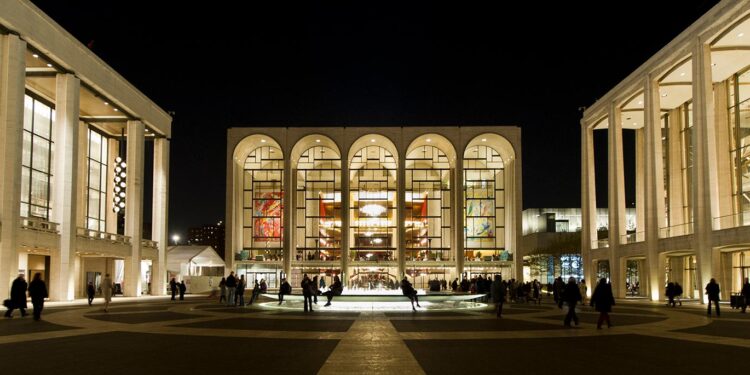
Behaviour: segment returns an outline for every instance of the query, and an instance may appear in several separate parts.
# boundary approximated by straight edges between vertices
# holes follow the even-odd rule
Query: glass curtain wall
[[[683,192],[683,210],[686,223],[693,223],[692,196],[692,176],[694,155],[692,142],[693,132],[692,101],[682,106],[682,114],[683,118],[682,122],[681,135],[682,176]],[[687,234],[679,232],[675,235]]]
[[[505,177],[503,160],[497,151],[490,147],[481,145],[467,148],[464,155],[464,208],[465,259],[469,261],[494,261],[509,260],[508,254],[505,250],[505,196],[504,185]]]
[[[86,229],[106,232],[107,182],[108,138],[92,129],[88,129],[88,155],[87,162],[88,166],[87,183]]]
[[[450,260],[450,238],[451,216],[450,187],[451,173],[448,159],[444,152],[433,146],[420,146],[411,151],[406,158],[405,182],[406,190],[405,224],[406,236],[406,261],[433,261]]]
[[[397,162],[391,153],[383,147],[374,145],[365,147],[356,152],[351,160],[350,167],[351,171],[350,194],[351,251],[350,258],[355,261],[388,261],[396,259],[397,232],[397,186],[396,182]]]
[[[245,161],[243,175],[243,250],[238,256],[240,260],[275,261],[282,261],[283,249],[283,194],[284,158],[281,150],[272,146],[263,146],[257,148],[250,153]]]
[[[670,220],[670,209],[669,198],[670,185],[669,162],[669,127],[670,125],[669,114],[664,114],[661,118],[662,126],[661,130],[662,148],[663,185],[664,193],[665,221],[664,223],[659,223],[659,227],[668,227],[671,225]]]
[[[730,78],[728,86],[728,99],[730,148],[732,168],[733,200],[734,212],[741,215],[739,225],[750,225],[750,116],[750,70],[746,69]]]
[[[51,197],[50,199],[51,172],[53,160],[54,146],[52,139],[53,120],[55,115],[54,109],[50,106],[29,95],[25,95],[24,111],[22,168],[21,199],[20,216],[39,218],[49,221],[50,217]]]

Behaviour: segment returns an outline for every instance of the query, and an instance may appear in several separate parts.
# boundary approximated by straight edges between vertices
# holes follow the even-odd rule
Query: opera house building
[[[333,276],[340,276],[346,287],[363,290],[392,288],[406,274],[417,287],[424,288],[431,279],[452,281],[463,276],[502,274],[505,279],[515,276],[519,259],[515,255],[521,236],[521,133],[518,127],[493,126],[410,127],[246,127],[229,129],[227,153],[226,267],[250,280],[265,279],[270,287],[276,287],[282,277],[288,277],[293,286],[298,286],[303,273],[322,277],[329,286]]]

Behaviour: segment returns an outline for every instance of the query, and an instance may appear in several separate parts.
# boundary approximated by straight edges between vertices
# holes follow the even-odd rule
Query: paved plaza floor
[[[92,307],[79,303],[49,304],[39,323],[16,312],[13,319],[0,319],[0,356],[3,367],[15,373],[54,374],[98,374],[213,373],[217,374],[280,373],[308,374],[319,373],[465,374],[482,373],[555,374],[712,373],[718,371],[745,371],[750,352],[750,316],[722,305],[722,316],[708,318],[702,306],[694,303],[675,308],[643,301],[619,301],[612,314],[613,328],[597,330],[595,325],[598,314],[585,306],[580,315],[580,327],[563,328],[561,311],[549,301],[540,304],[506,304],[504,316],[498,320],[488,308],[460,310],[380,311],[332,311],[319,304],[315,312],[307,314],[293,308],[273,309],[269,299],[262,306],[226,307],[204,297],[192,296],[184,301],[171,301],[167,298],[117,299],[105,313],[99,301]]]

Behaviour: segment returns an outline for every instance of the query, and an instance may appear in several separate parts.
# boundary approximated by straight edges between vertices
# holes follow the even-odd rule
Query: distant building
[[[205,245],[212,246],[221,257],[224,258],[225,240],[225,227],[223,221],[219,221],[217,224],[211,225],[205,225],[201,227],[190,228],[188,231],[188,244],[193,245]]]

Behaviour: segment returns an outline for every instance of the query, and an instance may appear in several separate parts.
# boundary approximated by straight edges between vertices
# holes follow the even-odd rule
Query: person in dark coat
[[[570,277],[567,284],[564,285],[563,291],[559,299],[558,305],[561,309],[564,303],[567,304],[568,310],[564,320],[564,324],[566,327],[570,327],[571,320],[575,322],[575,326],[579,324],[579,320],[575,312],[575,308],[578,302],[582,300],[581,294],[575,279],[576,278]]]
[[[505,298],[505,286],[502,280],[500,275],[495,275],[494,280],[491,285],[491,294],[493,302],[496,306],[496,313],[498,318],[501,318],[502,310]]]
[[[184,295],[186,291],[186,286],[184,280],[182,280],[178,286],[179,290],[179,300],[184,300]]]
[[[682,306],[681,297],[682,299],[683,290],[682,286],[678,283],[680,282],[675,282],[675,296],[680,306]]]
[[[669,282],[667,285],[665,293],[668,299],[667,306],[675,307],[676,306],[675,299],[676,294],[675,285],[673,282]]]
[[[718,283],[712,278],[705,288],[705,292],[708,296],[708,307],[707,312],[708,316],[711,316],[711,306],[712,302],[715,304],[717,317],[720,316],[719,300],[720,298],[720,288]]]
[[[596,311],[601,312],[597,322],[597,329],[601,329],[602,322],[607,321],[608,327],[612,326],[609,315],[612,306],[615,305],[615,302],[611,286],[607,281],[606,278],[602,278],[597,285],[591,297],[590,306],[595,307]]]
[[[87,286],[88,305],[91,306],[96,292],[93,282],[89,282]]]
[[[749,302],[750,304],[750,282],[748,278],[745,278],[744,283],[741,290],[742,302],[742,313],[745,313],[748,305]]]
[[[280,286],[278,295],[279,305],[283,304],[284,295],[292,293],[291,292],[291,286],[288,282],[286,278],[282,278],[281,282],[281,286]],[[259,285],[260,291],[261,294],[262,292],[262,283],[264,283],[264,280],[261,280],[261,284]]]
[[[343,288],[342,283],[338,275],[336,275],[332,284],[329,288],[329,290],[323,293],[321,293],[327,297],[327,303],[323,306],[330,306],[332,300],[334,296],[338,296],[342,294]]]
[[[28,293],[32,301],[34,320],[38,322],[41,318],[41,313],[43,309],[44,299],[48,297],[48,293],[45,282],[41,278],[41,273],[35,273],[33,279],[28,287]]]
[[[176,278],[172,278],[170,282],[171,300],[175,300],[176,299],[175,297],[178,289],[177,287],[177,283],[175,279]]]
[[[453,292],[456,292],[458,289],[458,278],[455,278],[453,282],[451,284],[451,288]]]
[[[5,314],[5,318],[12,318],[12,313],[14,309],[20,309],[22,317],[26,316],[26,311],[27,304],[26,297],[26,293],[28,285],[23,274],[20,274],[13,282],[11,287],[10,296],[10,306],[7,306],[8,309]]]
[[[235,304],[239,306],[244,306],[244,295],[246,287],[246,282],[244,276],[245,275],[241,275],[237,282],[236,292],[235,299],[236,303]]]
[[[312,297],[314,290],[312,286],[313,281],[312,281],[307,274],[304,274],[300,285],[302,290],[304,302],[304,312],[308,312],[308,310],[313,313],[313,308]]]
[[[258,296],[260,293],[260,287],[257,279],[254,280],[254,285],[249,303],[248,304],[248,305],[252,305],[254,301],[258,298]]]
[[[417,307],[420,307],[417,295],[417,291],[413,287],[411,283],[410,283],[405,275],[401,282],[401,287],[403,295],[408,297],[411,302],[413,311],[417,311],[413,304],[416,302]]]

